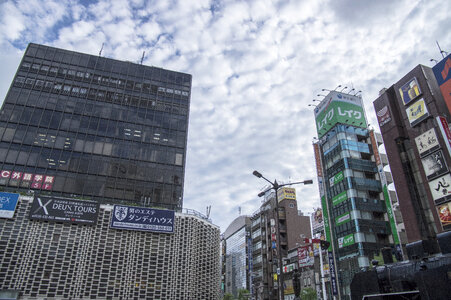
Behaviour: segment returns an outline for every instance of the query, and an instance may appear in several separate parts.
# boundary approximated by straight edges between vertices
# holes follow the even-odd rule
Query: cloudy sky
[[[377,1],[327,0],[307,1],[271,0],[207,0],[103,1],[35,0],[13,1],[0,0],[0,102],[4,99],[23,52],[29,41],[96,55],[104,42],[103,56],[137,62],[145,50],[144,64],[193,74],[185,185],[184,206],[205,213],[206,207],[211,205],[211,219],[223,231],[240,214],[251,214],[259,208],[260,200],[257,196],[266,183],[251,175],[254,168],[270,179],[284,182],[314,179],[314,185],[297,186],[298,205],[303,212],[310,213],[320,205],[312,145],[312,139],[316,134],[311,104],[313,99],[321,99],[321,88],[332,89],[339,85],[361,91],[370,123],[378,130],[372,103],[382,88],[388,87],[418,64],[434,66],[430,59],[441,59],[436,40],[445,51],[451,52],[451,2],[434,0],[426,1],[411,0],[403,1],[381,0]]]

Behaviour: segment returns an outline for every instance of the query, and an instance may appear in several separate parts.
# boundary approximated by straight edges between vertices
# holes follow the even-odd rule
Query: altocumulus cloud
[[[224,230],[237,215],[239,206],[243,214],[251,214],[258,209],[260,201],[256,196],[265,183],[251,175],[255,168],[272,180],[276,177],[280,181],[297,181],[316,177],[311,139],[316,135],[313,114],[308,105],[324,87],[330,89],[340,84],[361,90],[370,124],[376,124],[372,103],[381,88],[387,87],[417,64],[429,64],[429,58],[440,58],[436,46],[437,39],[445,50],[451,50],[451,22],[448,14],[451,4],[445,1],[361,1],[339,0],[301,1],[207,1],[48,1],[29,0],[25,1],[8,1],[0,3],[0,34],[1,66],[0,96],[3,100],[24,49],[30,41],[97,55],[104,42],[103,56],[138,62],[145,50],[144,64],[190,73],[193,77],[185,185],[184,206],[204,212],[207,205],[212,205],[211,219]],[[320,205],[316,179],[314,185],[297,187],[298,205],[305,213]]]

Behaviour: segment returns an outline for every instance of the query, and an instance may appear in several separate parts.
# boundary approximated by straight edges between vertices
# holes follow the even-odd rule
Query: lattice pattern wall
[[[0,289],[20,290],[21,298],[30,299],[100,299],[219,299],[220,267],[219,261],[220,231],[218,227],[206,221],[191,215],[176,213],[174,234],[167,234],[111,229],[109,225],[112,206],[101,205],[97,226],[92,226],[43,222],[28,219],[31,198],[21,197],[17,206],[14,219],[0,219]]]

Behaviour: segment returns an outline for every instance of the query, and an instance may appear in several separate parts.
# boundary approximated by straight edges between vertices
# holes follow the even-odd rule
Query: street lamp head
[[[306,180],[304,181],[304,185],[309,184],[313,184],[313,180],[309,179],[311,180]]]
[[[255,170],[253,171],[253,175],[259,178],[262,178],[262,174]]]
[[[261,192],[258,194],[258,197],[261,197],[265,195],[265,191]]]

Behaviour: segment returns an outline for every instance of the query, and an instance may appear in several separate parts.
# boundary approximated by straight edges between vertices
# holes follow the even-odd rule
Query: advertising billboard
[[[348,222],[351,220],[351,217],[349,212],[346,213],[341,215],[335,218],[335,225],[338,226],[339,226]]]
[[[99,203],[94,201],[77,200],[45,196],[35,196],[31,208],[29,217],[33,220],[37,220],[57,222],[83,224],[92,225],[96,224],[99,210]]]
[[[318,144],[319,143],[315,143],[314,145],[313,143],[314,150],[315,160],[317,172],[317,176],[320,177],[324,176],[323,175],[322,172],[321,161],[320,148]]]
[[[421,91],[416,78],[414,77],[406,83],[400,88],[399,89],[399,94],[405,106],[421,94]]]
[[[6,218],[10,219],[13,218],[14,214],[18,201],[19,198],[19,194],[11,193],[0,192],[0,218]]]
[[[437,116],[436,118],[438,125],[439,128],[445,141],[446,146],[448,150],[448,154],[451,155],[451,131],[449,127],[448,123],[445,117],[441,116]]]
[[[419,152],[420,156],[423,156],[436,150],[440,148],[439,143],[434,128],[431,128],[431,129],[423,133],[417,137],[415,139],[416,145]]]
[[[408,117],[410,123],[412,127],[418,124],[427,118],[429,115],[424,99],[423,98],[417,101],[406,109],[406,113]]]
[[[278,200],[279,202],[285,199],[297,200],[296,199],[296,192],[295,188],[288,188],[284,187],[278,191]]]
[[[354,236],[354,234],[352,233],[343,237],[338,238],[338,244],[339,248],[341,248],[349,246],[355,243]]]
[[[329,186],[332,187],[336,184],[340,182],[344,179],[344,176],[343,171],[340,171],[340,172],[336,174],[329,179]]]
[[[451,176],[449,173],[445,175],[429,182],[429,185],[432,196],[434,201],[436,205],[443,203],[451,199]]]
[[[432,68],[434,74],[446,104],[450,113],[451,113],[451,54],[450,54]]]
[[[312,228],[313,231],[317,230],[323,227],[323,213],[321,208],[316,208],[312,214],[311,218]]]
[[[441,150],[440,150],[422,158],[421,159],[421,160],[425,174],[428,180],[429,181],[448,172],[448,168],[445,159]]]
[[[174,233],[174,224],[175,212],[171,210],[164,210],[142,207],[115,205],[113,211],[111,219],[110,227],[117,229],[135,230],[166,233]]]
[[[366,120],[363,108],[362,99],[359,97],[347,94],[343,94],[332,90],[315,109],[315,119],[317,128],[318,138],[320,138],[326,134],[330,129],[338,123],[351,125],[357,127],[366,128],[367,126]]]
[[[313,247],[311,243],[310,245],[308,245],[300,247],[297,249],[298,253],[298,257],[299,267],[306,267],[313,266],[314,262],[314,258]]]
[[[437,207],[438,212],[440,221],[443,228],[443,230],[451,230],[451,202],[447,202],[438,206]]]
[[[344,191],[339,194],[335,196],[332,198],[332,202],[333,206],[335,206],[347,200],[347,191]]]

